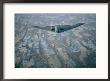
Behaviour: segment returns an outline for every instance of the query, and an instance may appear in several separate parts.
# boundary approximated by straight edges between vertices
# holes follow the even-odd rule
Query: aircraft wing
[[[71,29],[78,27],[84,24],[85,23],[76,23],[78,24],[70,25],[61,25],[49,26],[44,27],[34,26],[34,28],[37,28],[45,30],[54,32],[59,33],[64,32]],[[55,27],[57,27],[57,31],[56,32]]]
[[[55,27],[53,26],[48,26],[44,27],[34,26],[34,28],[38,28],[44,30],[55,32]]]
[[[59,33],[64,32],[68,30],[70,30],[74,28],[78,27],[84,24],[85,23],[76,23],[78,24],[70,25],[65,25],[59,26],[58,34]]]

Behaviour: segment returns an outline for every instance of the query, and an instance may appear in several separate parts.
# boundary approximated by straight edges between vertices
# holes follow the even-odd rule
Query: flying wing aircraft
[[[61,25],[49,26],[44,27],[34,26],[34,28],[37,28],[49,31],[59,33],[72,29],[80,26],[84,24],[85,23],[78,23],[74,25]]]

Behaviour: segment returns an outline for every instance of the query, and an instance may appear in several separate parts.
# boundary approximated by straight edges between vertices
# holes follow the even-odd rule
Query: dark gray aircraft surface
[[[61,25],[49,26],[44,27],[34,26],[34,28],[37,28],[45,30],[54,32],[59,33],[72,29],[80,26],[84,24],[85,23],[78,23],[74,25]]]

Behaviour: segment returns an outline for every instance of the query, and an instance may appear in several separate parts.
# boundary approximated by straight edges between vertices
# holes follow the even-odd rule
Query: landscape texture
[[[17,14],[16,12],[15,17],[15,60],[15,68],[96,68],[96,14],[94,13],[70,13],[43,13],[25,14],[21,13]],[[63,25],[73,25],[78,23],[84,23],[84,24],[78,27],[59,33],[43,30],[38,28],[34,28],[34,26],[44,27],[48,26]]]

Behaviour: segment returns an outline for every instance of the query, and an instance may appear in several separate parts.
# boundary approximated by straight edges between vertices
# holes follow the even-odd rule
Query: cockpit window
[[[60,30],[65,30],[62,28],[60,28]]]

